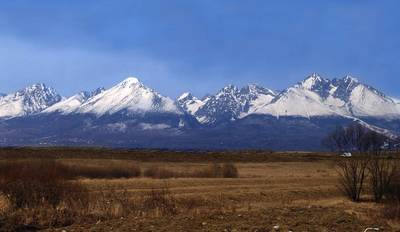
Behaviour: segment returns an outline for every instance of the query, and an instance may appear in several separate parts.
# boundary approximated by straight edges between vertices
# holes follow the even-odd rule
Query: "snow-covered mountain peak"
[[[52,87],[48,87],[44,84],[34,84],[14,93],[9,94],[5,96],[0,99],[0,117],[14,117],[27,115],[37,113],[58,102],[62,100],[62,98]]]
[[[263,87],[255,84],[249,84],[241,89],[242,94],[243,93],[256,94],[264,94],[271,95],[275,96],[277,94],[274,91]]]
[[[352,76],[348,75],[346,75],[346,76],[342,78],[345,83],[351,84],[360,83],[358,79]]]
[[[188,92],[186,92],[184,93],[177,98],[178,101],[192,100],[194,98],[192,94]]]
[[[230,84],[226,86],[222,89],[221,89],[219,93],[233,93],[238,91],[238,87],[235,86],[231,84]]]
[[[82,105],[83,104],[91,98],[101,93],[106,90],[103,88],[98,88],[90,92],[88,91],[82,91],[53,105],[44,110],[43,113],[52,113],[57,112],[63,114],[73,113],[77,111]]]
[[[180,113],[173,100],[167,97],[162,96],[152,89],[142,84],[137,78],[129,77],[115,86],[100,93],[88,100],[79,110],[80,113],[93,113],[99,116],[106,114],[111,114],[119,112],[133,113],[154,112],[161,112]]]
[[[144,86],[139,80],[138,78],[134,77],[129,77],[127,78],[118,84],[117,86],[125,87],[140,86]]]
[[[313,73],[301,82],[298,86],[308,90],[320,89],[322,87],[329,87],[331,83],[331,81],[322,77],[318,74],[317,73]]]
[[[23,90],[27,91],[42,90],[46,89],[46,85],[43,83],[37,83],[33,84],[29,86],[28,86]]]
[[[328,98],[332,91],[334,87],[331,80],[322,77],[316,73],[313,73],[313,74],[309,76],[301,82],[297,84],[291,88],[289,88],[284,92],[290,92],[291,90],[300,91],[307,91],[315,93],[320,97],[324,99]],[[306,94],[307,96],[307,93],[303,93]]]
[[[42,83],[39,83],[35,84],[28,86],[25,88],[16,92],[16,94],[21,95],[39,94],[44,95],[52,96],[56,96],[58,95],[55,89],[46,86],[46,85]]]
[[[176,101],[178,106],[184,111],[192,115],[194,115],[199,109],[201,107],[208,101],[206,100],[202,101],[193,96],[191,93],[187,92],[179,96]]]
[[[218,99],[221,98],[223,99],[228,98],[236,98],[240,91],[238,87],[230,84],[221,89],[217,94],[212,97],[214,97]]]
[[[303,81],[303,82],[312,81],[322,81],[323,78],[317,73],[313,72],[315,73],[313,73],[305,78]]]
[[[138,78],[136,77],[134,77],[130,76],[132,77],[128,77],[121,82],[124,83],[139,83],[140,82]]]
[[[214,95],[209,96],[201,101],[201,104],[197,103],[197,107],[194,116],[202,123],[208,124],[226,120],[231,121],[241,118],[255,111],[260,107],[270,102],[276,95],[273,91],[254,84],[250,84],[240,89],[233,85],[229,85],[223,88]]]

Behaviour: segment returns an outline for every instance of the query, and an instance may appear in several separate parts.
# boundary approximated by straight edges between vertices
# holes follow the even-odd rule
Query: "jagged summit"
[[[190,92],[186,92],[184,93],[177,98],[178,101],[186,100],[190,100],[194,98],[192,94]]]
[[[9,94],[4,96],[0,99],[0,117],[14,117],[23,116],[40,112],[45,109],[54,104],[61,101],[62,97],[52,88],[45,85],[45,84],[40,83],[34,84],[27,87],[14,93]]]
[[[236,86],[232,85],[228,85],[218,91],[216,94],[208,96],[199,101],[197,98],[189,98],[189,100],[185,94],[185,98],[178,99],[178,102],[184,110],[197,118],[200,123],[211,124],[219,122],[236,120],[245,114],[253,111],[261,105],[266,104],[275,97],[274,91],[262,87],[254,84],[250,84],[240,89]]]
[[[330,80],[323,78],[318,74],[317,73],[313,73],[302,81],[299,85],[306,89],[312,90],[313,89],[317,86],[320,85],[325,85],[330,84]]]
[[[82,113],[92,113],[100,116],[106,114],[111,114],[119,112],[132,113],[157,112],[163,112],[180,113],[174,103],[174,101],[167,97],[162,96],[152,89],[142,84],[137,78],[129,77],[113,87],[102,92],[91,98],[80,107],[77,112]]]
[[[342,80],[348,83],[359,83],[359,80],[356,78],[350,75],[347,75],[341,79],[344,79]]]
[[[188,92],[186,92],[177,98],[176,102],[180,109],[189,114],[192,115],[196,114],[196,113],[200,107],[202,107],[207,101],[207,99],[202,100],[198,99]]]

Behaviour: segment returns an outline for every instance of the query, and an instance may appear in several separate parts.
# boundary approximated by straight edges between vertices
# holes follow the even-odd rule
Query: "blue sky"
[[[9,92],[37,82],[43,82],[54,87],[63,95],[71,95],[81,90],[89,90],[100,86],[109,87],[128,76],[136,76],[149,86],[166,95],[174,97],[187,90],[199,96],[216,91],[227,84],[244,85],[248,83],[257,83],[272,89],[283,89],[299,81],[312,72],[317,72],[328,78],[340,77],[350,74],[392,96],[400,97],[400,17],[398,13],[400,1],[392,0],[369,1],[365,0],[305,0],[301,1],[285,0],[146,0],[57,0],[15,0],[0,2],[0,92]]]

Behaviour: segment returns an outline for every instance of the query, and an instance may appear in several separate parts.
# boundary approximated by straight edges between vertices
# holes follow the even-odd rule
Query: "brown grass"
[[[346,197],[355,202],[359,202],[361,198],[361,195],[364,190],[365,186],[364,187],[367,177],[367,169],[369,162],[369,158],[353,158],[349,159],[345,159],[340,161],[337,166],[338,167],[339,181],[339,185],[338,187]]]
[[[391,181],[387,191],[386,192],[386,198],[384,202],[385,206],[382,211],[382,213],[386,218],[393,219],[400,219],[400,170],[397,170],[393,177],[392,176],[392,181]]]
[[[143,204],[143,211],[148,211],[155,210],[155,211],[165,215],[166,214],[176,214],[178,210],[176,200],[174,196],[171,192],[166,183],[162,188],[158,189],[153,189],[144,197]]]
[[[173,170],[162,167],[155,165],[148,167],[144,172],[144,176],[153,178],[157,179],[180,178],[238,178],[239,174],[238,170],[234,164],[222,164],[224,165],[213,163],[215,164],[210,164],[206,166],[196,170],[188,171],[181,171]]]
[[[212,155],[208,154],[205,161],[192,157],[186,163],[180,157],[171,154],[177,162],[164,162],[164,152],[148,152],[151,161],[138,163],[136,154],[130,159],[128,151],[123,159],[113,157],[115,153],[107,154],[105,159],[92,157],[99,156],[95,154],[86,159],[69,150],[71,158],[57,158],[56,163],[68,167],[113,167],[125,169],[130,165],[138,165],[144,172],[153,167],[157,167],[174,172],[173,177],[168,179],[150,178],[79,178],[77,174],[67,178],[67,182],[80,184],[88,190],[88,198],[81,201],[75,200],[70,203],[60,202],[56,208],[43,204],[37,207],[18,209],[8,207],[9,203],[5,196],[0,194],[0,231],[25,231],[34,229],[48,231],[60,230],[73,231],[271,231],[275,225],[279,225],[282,231],[362,231],[368,226],[378,226],[387,231],[399,231],[400,223],[397,228],[394,220],[389,226],[387,218],[382,217],[381,210],[383,205],[371,203],[373,195],[365,195],[362,203],[354,203],[343,197],[336,187],[338,179],[335,158],[322,159],[323,155],[312,156],[300,154],[283,155],[282,162],[277,162],[280,158],[274,158],[261,162],[253,156],[244,162],[232,161],[241,178],[223,178],[223,163],[230,163],[217,154],[216,162],[210,162]],[[5,162],[13,162],[13,159],[4,160],[0,159],[0,171]],[[217,176],[222,178],[203,178]],[[90,154],[91,150],[82,154]]]

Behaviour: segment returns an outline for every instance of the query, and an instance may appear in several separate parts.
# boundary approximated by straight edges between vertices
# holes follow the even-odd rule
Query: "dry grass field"
[[[4,215],[0,222],[1,230],[83,231],[296,231],[363,231],[368,227],[378,227],[382,231],[400,231],[400,223],[386,218],[382,213],[383,205],[374,203],[367,193],[361,203],[354,203],[344,197],[338,189],[338,175],[335,164],[340,158],[330,154],[294,153],[276,153],[255,151],[208,153],[203,154],[162,151],[112,151],[102,150],[98,151],[88,150],[83,153],[63,150],[19,149],[0,150],[1,163],[37,157],[45,158],[54,157],[56,161],[67,167],[85,166],[99,168],[122,168],[139,167],[142,173],[140,177],[116,178],[111,177],[97,178],[79,177],[70,181],[79,183],[87,188],[92,206],[85,211],[74,214],[65,213],[56,217],[72,218],[68,220],[57,219],[46,225],[46,218],[40,218],[41,210],[23,214],[25,218],[13,221]],[[169,178],[151,178],[142,175],[146,170],[156,167],[179,173],[190,173],[206,169],[213,163],[225,163],[230,161],[237,167],[239,178],[205,177],[182,176]],[[7,212],[7,201],[2,197],[2,211]],[[44,213],[44,217],[55,217]],[[33,221],[40,222],[33,226]]]

